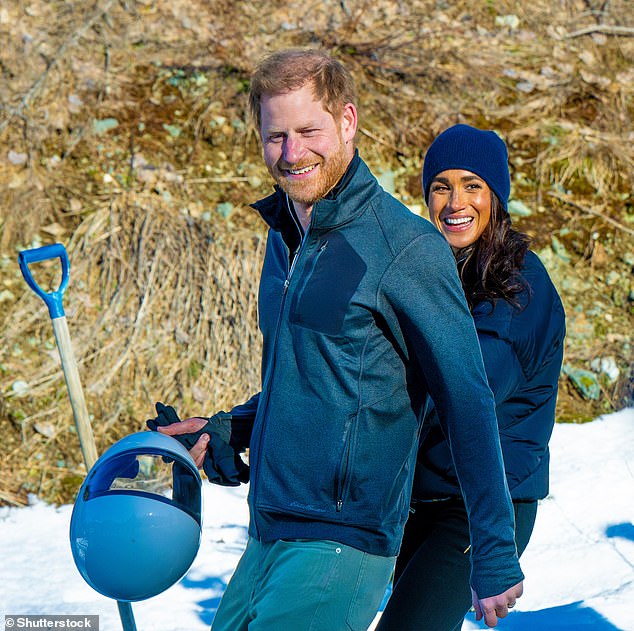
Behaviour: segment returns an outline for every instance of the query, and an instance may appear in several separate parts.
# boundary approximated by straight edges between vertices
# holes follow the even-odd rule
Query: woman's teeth
[[[444,219],[444,222],[449,225],[460,225],[469,223],[474,220],[473,219],[472,217],[448,217]]]

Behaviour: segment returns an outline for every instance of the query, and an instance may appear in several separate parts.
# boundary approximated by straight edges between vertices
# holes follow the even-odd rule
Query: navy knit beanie
[[[451,169],[461,169],[473,172],[485,181],[498,198],[506,211],[510,192],[510,177],[508,163],[508,153],[505,143],[495,132],[482,130],[463,124],[458,124],[447,129],[435,138],[428,150],[424,162],[422,179],[425,202],[428,203],[431,182],[440,172]]]

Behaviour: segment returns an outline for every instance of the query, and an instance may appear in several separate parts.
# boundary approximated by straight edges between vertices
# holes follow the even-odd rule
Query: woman
[[[441,133],[430,146],[423,166],[423,191],[432,221],[446,238],[454,251],[463,286],[477,329],[490,387],[495,395],[497,416],[508,484],[515,510],[517,550],[521,555],[530,539],[535,520],[538,500],[548,495],[549,441],[554,424],[558,379],[562,362],[565,319],[561,301],[542,263],[529,248],[529,237],[513,229],[507,208],[510,184],[507,147],[495,133],[457,124]],[[395,587],[376,631],[458,631],[471,605],[469,553],[470,545],[467,516],[443,428],[443,420],[432,410],[423,426],[411,510],[395,572]],[[451,314],[447,314],[447,335],[451,335]]]

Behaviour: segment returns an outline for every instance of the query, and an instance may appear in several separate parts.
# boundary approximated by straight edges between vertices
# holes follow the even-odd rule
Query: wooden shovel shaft
[[[62,297],[69,281],[69,264],[67,252],[61,243],[54,244],[20,252],[19,257],[19,265],[25,280],[35,293],[41,297],[48,307],[70,399],[85,466],[88,472],[98,459],[97,451],[77,366],[71,343],[70,336],[62,304]],[[55,258],[59,258],[62,270],[62,280],[57,291],[47,293],[37,283],[30,272],[29,264]],[[132,603],[117,601],[121,621],[124,631],[137,631],[131,604]]]
[[[88,471],[97,460],[97,451],[77,366],[72,347],[68,328],[65,316],[51,319],[56,341],[60,355],[65,379],[70,399],[85,466]]]
[[[83,457],[87,471],[91,469],[98,457],[94,438],[77,366],[72,347],[68,327],[65,316],[52,318],[53,329],[60,356],[63,370],[70,399]],[[127,602],[117,601],[118,608],[123,631],[137,631],[131,603]]]

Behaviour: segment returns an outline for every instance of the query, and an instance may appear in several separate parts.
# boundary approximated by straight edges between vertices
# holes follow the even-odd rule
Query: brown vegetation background
[[[634,214],[631,195],[634,161],[634,22],[630,1],[535,0],[531,2],[414,0],[266,0],[4,0],[0,6],[0,483],[0,503],[23,504],[31,492],[53,502],[71,501],[85,473],[49,316],[44,303],[27,288],[17,266],[18,251],[57,241],[65,243],[71,259],[71,281],[63,302],[100,453],[127,432],[142,430],[157,400],[175,405],[182,415],[207,414],[243,401],[259,387],[259,338],[256,327],[257,285],[265,228],[248,205],[272,189],[247,112],[246,95],[251,68],[265,51],[287,46],[323,46],[339,56],[353,70],[360,87],[360,152],[386,186],[415,211],[425,214],[418,183],[424,152],[436,133],[461,121],[498,131],[510,146],[514,224],[529,233],[561,292],[567,312],[566,372],[561,379],[558,420],[580,422],[632,404],[632,347]],[[35,276],[43,287],[56,289],[58,271],[41,263]]]

